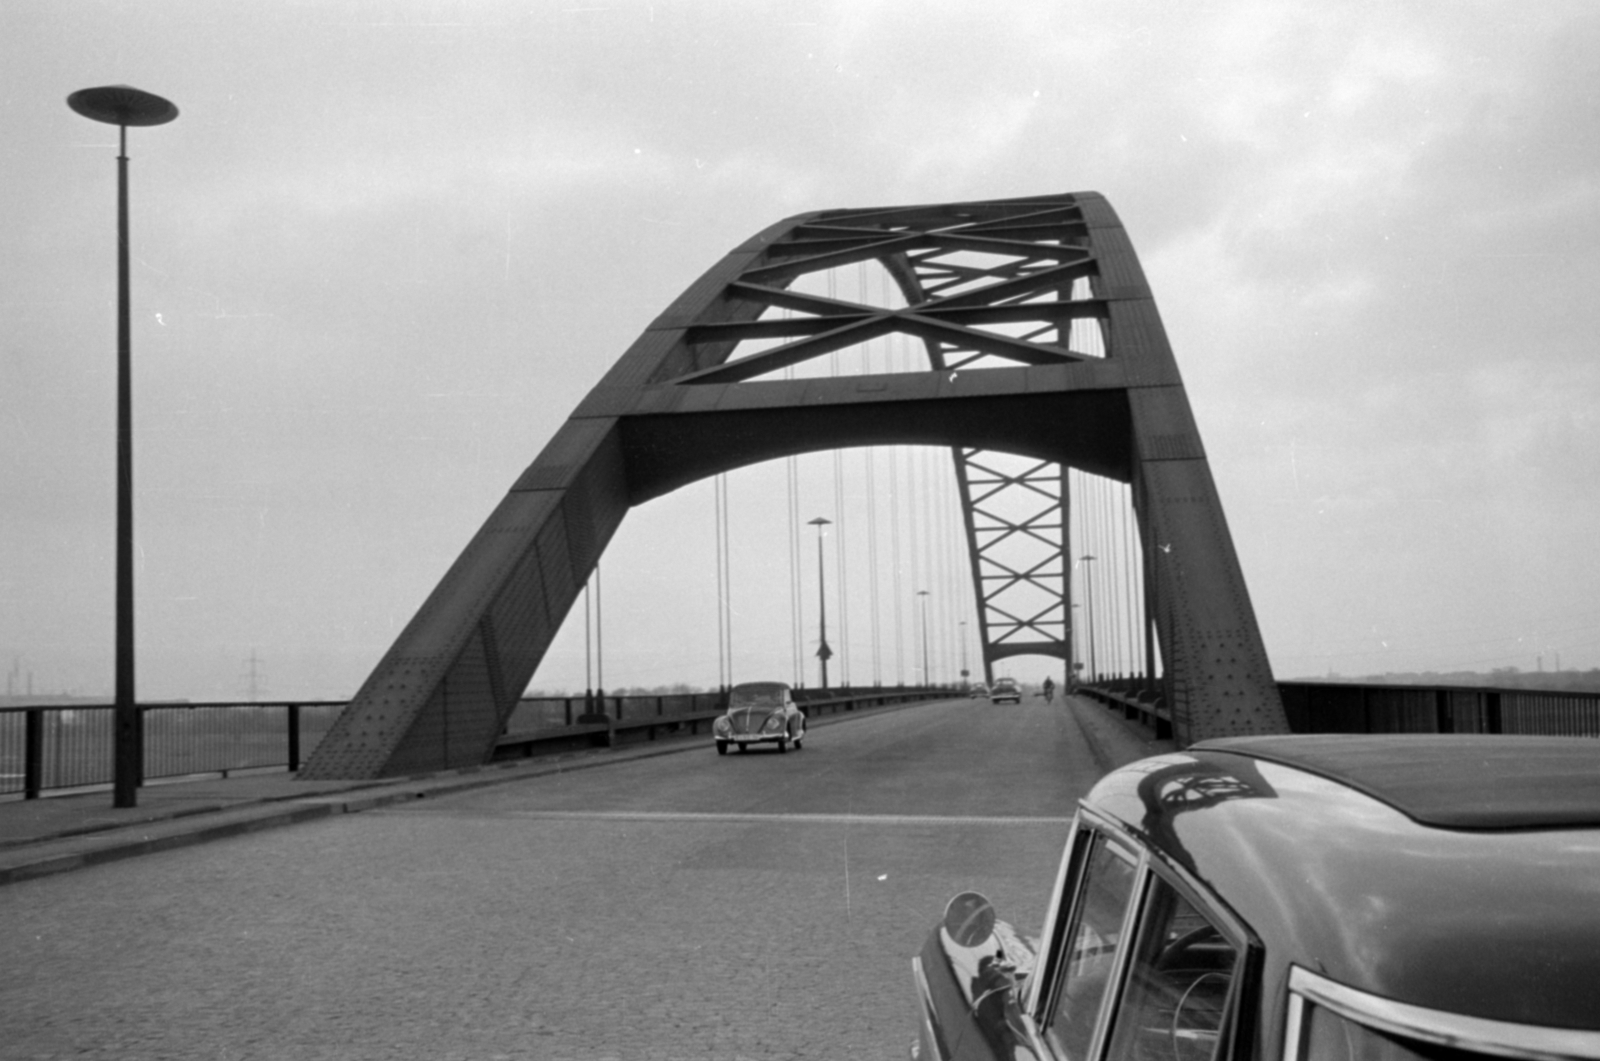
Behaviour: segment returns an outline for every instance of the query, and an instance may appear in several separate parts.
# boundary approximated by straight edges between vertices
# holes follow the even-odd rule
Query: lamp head
[[[153,126],[167,123],[178,117],[178,107],[163,97],[125,85],[111,85],[80,90],[69,95],[66,102],[75,112],[96,121],[123,126]]]

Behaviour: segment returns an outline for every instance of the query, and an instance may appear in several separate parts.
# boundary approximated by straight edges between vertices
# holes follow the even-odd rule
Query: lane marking
[[[502,814],[508,817],[554,820],[750,822],[788,822],[792,823],[890,825],[913,824],[957,825],[1068,825],[1073,819],[1069,817],[1022,817],[974,816],[745,813],[606,811],[511,811]],[[427,808],[409,804],[407,810],[422,810]]]

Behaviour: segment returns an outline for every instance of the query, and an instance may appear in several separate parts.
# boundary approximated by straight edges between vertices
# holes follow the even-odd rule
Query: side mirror
[[[948,903],[943,919],[943,927],[953,941],[964,947],[973,948],[980,946],[992,937],[996,920],[994,908],[986,897],[979,893],[970,891],[958,894]]]

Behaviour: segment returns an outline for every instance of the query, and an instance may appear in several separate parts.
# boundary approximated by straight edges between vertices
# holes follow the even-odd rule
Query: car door
[[[1081,814],[1058,884],[1052,925],[1047,927],[1045,953],[1028,1006],[1039,1044],[1058,1061],[1212,1061],[1226,1055],[1237,1010],[1241,976],[1251,944],[1248,932],[1180,874],[1119,829]]]

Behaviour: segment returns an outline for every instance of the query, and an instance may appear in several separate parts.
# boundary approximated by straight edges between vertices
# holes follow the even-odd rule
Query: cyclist
[[[1043,686],[1043,694],[1048,704],[1052,702],[1055,686],[1052,678],[1048,676],[1044,679]]]

